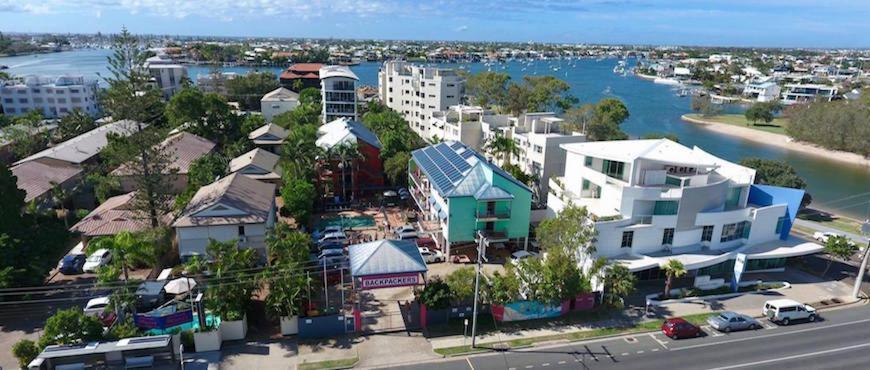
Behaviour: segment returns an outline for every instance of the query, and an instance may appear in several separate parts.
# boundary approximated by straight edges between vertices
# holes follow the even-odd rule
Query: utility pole
[[[471,347],[475,349],[476,343],[476,333],[478,313],[479,293],[480,276],[481,272],[482,258],[483,253],[485,253],[485,246],[486,240],[482,233],[479,229],[477,232],[478,240],[478,249],[476,273],[475,280],[474,298],[472,324],[472,342]]]
[[[855,283],[852,294],[854,298],[859,298],[861,291],[861,286],[868,263],[868,259],[870,259],[870,241],[868,241],[868,245],[865,249],[863,258],[857,274]],[[865,236],[870,236],[870,218],[862,224],[862,234]]]

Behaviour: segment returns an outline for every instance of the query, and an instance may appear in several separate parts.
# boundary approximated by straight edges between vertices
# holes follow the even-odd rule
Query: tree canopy
[[[755,169],[756,171],[754,183],[756,184],[777,186],[798,189],[806,189],[807,184],[803,178],[797,174],[796,170],[790,165],[784,161],[758,158],[745,158],[739,162],[740,165]],[[813,199],[809,193],[805,193],[801,207],[807,207]]]
[[[612,98],[605,98],[595,104],[588,104],[568,110],[565,116],[565,120],[577,130],[585,132],[589,140],[594,141],[617,140],[623,140],[629,137],[621,130],[620,126],[629,116],[629,111],[623,102],[618,99]]]
[[[280,86],[276,75],[270,72],[251,72],[226,81],[228,97],[231,101],[239,102],[242,109],[260,111],[260,101],[263,95],[274,90]]]
[[[852,101],[816,102],[794,106],[785,112],[789,118],[789,123],[786,127],[786,133],[791,137],[797,140],[816,144],[828,149],[852,152],[865,156],[870,156],[870,126],[870,89],[865,89],[862,93],[863,99]]]

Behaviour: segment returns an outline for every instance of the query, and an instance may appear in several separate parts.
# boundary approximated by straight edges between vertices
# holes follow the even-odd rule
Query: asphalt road
[[[425,370],[446,369],[549,369],[692,369],[703,370],[752,369],[849,369],[866,368],[870,360],[870,305],[824,312],[820,321],[813,323],[797,323],[784,327],[762,321],[765,327],[755,331],[736,332],[728,334],[716,332],[704,326],[705,335],[700,338],[672,341],[660,333],[642,334],[631,336],[496,353],[491,353],[418,364],[405,364],[396,368]]]

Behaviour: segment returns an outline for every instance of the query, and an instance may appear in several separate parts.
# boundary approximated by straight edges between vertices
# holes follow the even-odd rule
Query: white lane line
[[[637,354],[642,354],[645,352],[643,350],[639,350],[638,352],[637,350]]]
[[[652,339],[666,350],[668,350],[669,349],[664,341],[658,339],[654,334],[655,333],[650,333],[649,335]]]
[[[857,349],[870,346],[870,343],[865,343],[861,344],[849,346],[814,352],[776,358],[728,366],[709,369],[710,370],[724,370],[755,366],[778,362],[802,358],[815,356],[851,350]]]
[[[769,330],[770,329],[775,329],[776,327],[776,326],[769,322],[766,322],[762,324],[764,328]]]
[[[773,334],[754,336],[736,339],[726,340],[709,343],[700,344],[670,349],[672,351],[684,350],[698,348],[713,346],[730,343],[731,343],[762,339],[800,333],[815,331],[833,328],[852,325],[860,323],[870,322],[869,318],[860,320],[829,325],[789,331],[781,331]]]
[[[703,331],[709,333],[711,336],[716,337],[718,337],[724,335],[717,330],[708,325],[704,325],[706,326],[702,326]]]
[[[654,348],[650,350],[652,351],[650,352],[656,352],[660,350],[661,349],[655,348]]]
[[[567,362],[565,361],[559,361],[558,364],[561,364],[559,365],[564,364]]]
[[[546,367],[550,366],[550,363],[544,363],[543,362],[542,367]]]
[[[535,367],[532,365],[526,365],[525,368],[529,369]]]
[[[471,370],[475,370],[475,369],[471,362],[470,363],[470,358],[468,357],[466,357],[467,362]]]
[[[623,356],[627,356],[630,354],[626,352],[625,352],[620,354]]]

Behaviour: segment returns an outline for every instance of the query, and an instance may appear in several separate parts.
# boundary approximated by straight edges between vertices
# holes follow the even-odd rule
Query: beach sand
[[[697,124],[712,131],[768,145],[774,146],[815,156],[861,166],[866,170],[870,170],[870,159],[855,153],[825,149],[808,143],[795,141],[788,136],[757,130],[750,128],[737,126],[715,122],[683,115],[682,120],[690,123]]]

